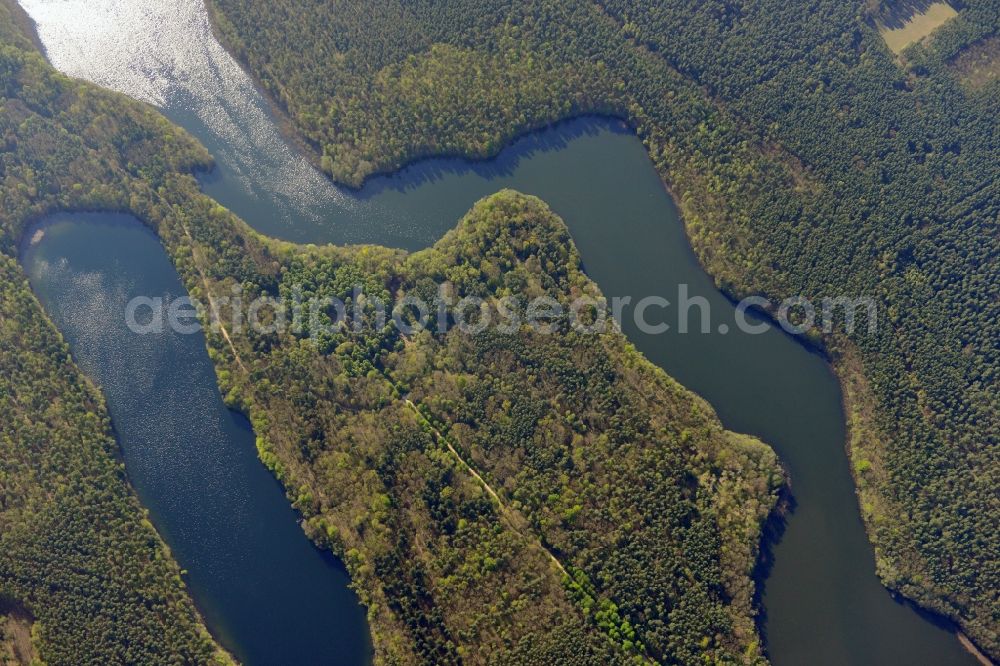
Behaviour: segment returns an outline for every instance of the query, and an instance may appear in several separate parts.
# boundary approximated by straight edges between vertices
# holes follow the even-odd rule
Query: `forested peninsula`
[[[883,312],[877,332],[839,330],[814,341],[828,352],[844,388],[851,458],[863,517],[876,550],[876,569],[887,586],[954,620],[990,655],[1000,658],[1000,540],[997,480],[1000,469],[1000,295],[1000,191],[996,165],[1000,163],[997,0],[967,0],[945,8],[951,18],[912,43],[887,44],[882,33],[907,25],[931,3],[814,1],[806,5],[775,0],[681,2],[673,0],[499,0],[339,2],[208,0],[219,35],[284,109],[326,173],[349,186],[423,156],[447,154],[486,158],[518,134],[569,116],[594,113],[623,117],[637,131],[682,211],[694,249],[721,287],[735,295],[873,296]]]
[[[507,334],[430,330],[411,335],[382,325],[268,332],[216,327],[206,338],[224,396],[253,420],[260,457],[283,483],[311,538],[341,556],[368,611],[378,663],[624,664],[629,663],[764,663],[754,618],[752,578],[762,526],[785,480],[772,451],[760,441],[723,430],[711,407],[648,362],[615,329],[584,336],[558,318],[551,336],[525,326]],[[149,107],[55,73],[16,25],[14,4],[0,3],[0,123],[5,147],[0,165],[0,264],[3,272],[0,329],[2,432],[0,466],[0,596],[6,627],[31,620],[31,647],[45,663],[208,663],[225,660],[200,623],[177,567],[129,489],[100,395],[73,364],[68,349],[32,295],[15,255],[31,222],[59,210],[129,211],[157,233],[192,296],[209,303],[238,286],[246,295],[279,298],[293,290],[349,300],[357,287],[390,301],[445,283],[456,297],[478,295],[490,308],[512,291],[565,303],[581,295],[599,299],[563,223],[539,200],[506,190],[478,203],[451,233],[427,250],[411,254],[381,247],[294,246],[262,237],[200,192],[192,172],[211,165],[206,151]]]

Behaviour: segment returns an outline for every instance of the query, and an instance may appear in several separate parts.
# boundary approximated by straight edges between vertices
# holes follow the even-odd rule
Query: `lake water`
[[[774,664],[975,664],[949,631],[893,599],[875,578],[873,554],[864,532],[844,450],[845,430],[838,385],[825,362],[773,327],[758,336],[737,331],[733,308],[701,269],[688,244],[683,226],[640,141],[617,121],[583,118],[534,134],[507,148],[496,160],[475,164],[457,160],[426,160],[392,176],[375,178],[356,194],[331,185],[283,140],[263,98],[213,37],[200,0],[179,0],[167,6],[153,0],[22,0],[35,20],[51,61],[62,70],[151,102],[204,143],[218,160],[218,170],[202,178],[203,189],[262,232],[297,242],[372,243],[414,249],[434,243],[477,199],[506,186],[543,197],[568,223],[588,271],[609,297],[659,295],[677,303],[680,286],[710,304],[711,334],[679,334],[674,308],[664,314],[671,332],[655,336],[642,334],[626,319],[625,332],[641,351],[678,380],[710,401],[728,428],[757,435],[775,447],[791,474],[795,506],[781,541],[773,548],[773,564],[763,597],[767,649]],[[112,238],[127,235],[117,222],[112,234],[105,215],[99,222],[77,217],[64,228],[81,239],[99,237],[88,260],[113,266],[126,241]],[[207,613],[210,628],[219,634],[218,619]],[[204,389],[215,391],[214,378],[206,374]],[[48,251],[48,233],[36,252]],[[196,575],[179,551],[178,560]]]
[[[343,565],[308,541],[279,483],[257,458],[254,436],[248,422],[223,404],[202,335],[181,335],[172,331],[138,336],[127,328],[123,314],[128,300],[141,295],[163,296],[167,302],[186,293],[156,236],[133,217],[110,214],[53,215],[38,227],[45,235],[23,249],[22,260],[34,290],[71,347],[76,362],[102,387],[122,450],[128,475],[155,525],[187,573],[186,580],[210,630],[245,664],[365,664],[371,654],[364,610],[348,587],[349,579]]]

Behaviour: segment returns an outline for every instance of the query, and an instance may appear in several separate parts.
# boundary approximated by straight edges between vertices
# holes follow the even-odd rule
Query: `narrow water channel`
[[[157,0],[21,0],[36,21],[51,62],[60,69],[153,103],[202,141],[217,159],[218,169],[202,179],[206,191],[263,233],[300,242],[371,243],[415,249],[436,241],[479,198],[507,186],[542,197],[567,221],[589,273],[609,296],[659,295],[677,303],[680,289],[709,303],[712,334],[679,334],[672,308],[664,321],[672,326],[666,335],[645,336],[626,323],[626,332],[637,347],[674,377],[709,400],[729,429],[758,435],[775,447],[791,474],[796,508],[777,547],[764,595],[767,648],[774,664],[974,664],[950,632],[890,597],[875,578],[873,554],[863,531],[844,448],[845,430],[838,385],[824,361],[772,327],[759,336],[740,333],[735,325],[734,309],[699,266],[687,242],[681,222],[639,140],[613,120],[585,119],[569,122],[518,141],[495,160],[475,165],[458,160],[429,160],[370,182],[358,194],[338,189],[320,176],[283,140],[265,102],[250,81],[213,38],[201,0],[178,0],[166,6]],[[83,237],[107,232],[101,224],[86,221],[69,224]],[[95,247],[94,261],[114,262],[114,256]],[[49,233],[35,252],[48,251]]]

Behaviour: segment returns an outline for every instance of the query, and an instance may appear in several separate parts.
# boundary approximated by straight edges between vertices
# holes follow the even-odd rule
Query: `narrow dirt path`
[[[520,513],[508,508],[499,495],[489,484],[461,455],[453,445],[450,440],[429,422],[428,427],[440,443],[444,443],[452,455],[469,474],[478,481],[499,507],[501,512],[511,527],[545,553],[560,573],[569,577],[569,573],[557,557],[548,549],[537,535],[524,533],[528,528],[528,521]],[[416,404],[406,397],[405,402],[421,419],[426,419]]]
[[[182,222],[181,226],[190,242],[194,266],[201,280],[205,296],[209,303],[210,311],[210,318],[213,324],[217,326],[221,334],[229,346],[237,363],[243,372],[249,374],[248,370],[237,350],[224,324],[222,323],[218,308],[213,298],[208,280],[202,268],[198,248],[186,224]]]
[[[443,442],[449,451],[459,463],[473,478],[477,480],[499,507],[502,516],[511,528],[518,534],[534,545],[544,553],[559,572],[570,580],[570,585],[574,586],[578,585],[561,562],[544,544],[540,537],[531,530],[527,519],[518,512],[506,506],[499,495],[489,484],[460,454],[448,438],[429,422],[414,402],[408,398],[404,398],[406,404],[418,417],[427,422],[427,426],[439,442]],[[647,651],[645,645],[642,645],[641,656],[646,664],[655,664],[659,663]]]

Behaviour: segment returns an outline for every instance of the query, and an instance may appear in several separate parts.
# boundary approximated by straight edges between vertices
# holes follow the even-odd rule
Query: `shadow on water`
[[[406,193],[445,179],[450,176],[473,174],[484,180],[495,180],[512,177],[523,162],[533,159],[540,153],[554,152],[566,149],[571,143],[583,137],[596,137],[605,132],[617,133],[625,135],[632,133],[627,125],[617,118],[598,116],[585,116],[577,118],[564,120],[515,139],[494,158],[477,160],[460,157],[437,156],[416,161],[391,174],[383,174],[369,178],[359,190],[351,192],[352,196],[363,201],[372,201],[387,191]]]
[[[775,564],[774,550],[781,541],[787,528],[788,520],[795,510],[796,502],[788,485],[782,487],[775,509],[762,527],[759,555],[751,575],[755,585],[753,602],[758,611],[756,624],[765,648],[765,655],[768,651],[767,610],[764,600],[767,581],[770,577]]]

